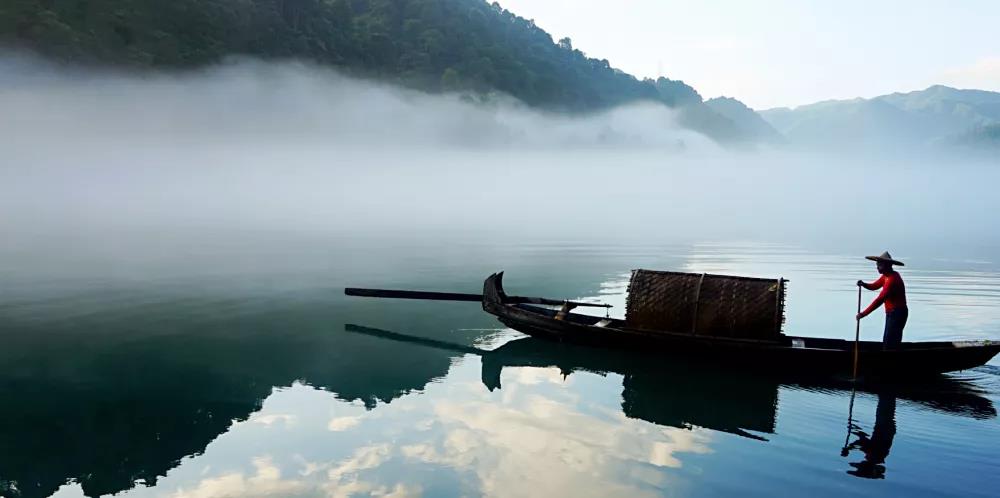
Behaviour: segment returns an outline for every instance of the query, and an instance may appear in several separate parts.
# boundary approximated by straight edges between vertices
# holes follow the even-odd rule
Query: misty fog
[[[475,241],[513,244],[570,240],[597,243],[683,241],[763,241],[849,251],[901,248],[898,252],[940,254],[961,246],[961,254],[977,254],[998,244],[995,189],[1000,169],[987,161],[913,157],[905,151],[888,151],[879,158],[727,147],[677,125],[669,108],[642,103],[593,115],[567,116],[533,110],[500,95],[484,99],[452,95],[434,96],[351,78],[305,64],[236,60],[210,69],[176,74],[136,74],[60,67],[22,56],[0,57],[0,248],[7,270],[23,270],[26,264],[48,267],[58,260],[85,266],[89,258],[169,257],[194,259],[209,246],[186,244],[192,239],[293,245],[312,240],[388,239],[437,244]]]

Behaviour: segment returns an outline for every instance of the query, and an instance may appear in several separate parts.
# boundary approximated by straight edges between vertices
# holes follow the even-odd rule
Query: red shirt
[[[904,282],[898,272],[893,271],[886,275],[883,275],[873,283],[863,285],[870,290],[875,290],[881,288],[881,292],[863,313],[863,315],[868,315],[884,303],[886,312],[907,307]]]

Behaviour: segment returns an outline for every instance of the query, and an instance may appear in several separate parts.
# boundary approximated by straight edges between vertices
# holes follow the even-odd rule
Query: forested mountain
[[[775,144],[782,143],[785,138],[757,113],[738,100],[730,97],[716,97],[705,102],[712,110],[734,122],[743,134],[758,141]]]
[[[678,80],[640,80],[612,67],[609,61],[590,58],[573,46],[569,37],[556,41],[532,21],[519,17],[496,3],[474,0],[5,0],[0,3],[0,43],[24,47],[59,60],[143,67],[176,68],[195,67],[213,63],[232,55],[249,55],[267,59],[296,58],[332,66],[355,75],[382,79],[427,91],[504,92],[532,106],[559,111],[589,112],[639,100],[657,101],[678,109],[680,123],[724,142],[747,138],[733,122],[708,108],[694,89]]]
[[[900,146],[911,147],[989,144],[1000,122],[1000,93],[977,90],[963,90],[937,85],[920,91],[890,94],[873,98],[821,102],[792,109],[783,108],[760,111],[761,115],[793,144],[841,147],[848,145],[867,148]]]
[[[951,137],[948,141],[948,145],[954,145],[995,151],[1000,151],[1000,123],[997,123],[975,128],[967,132]]]

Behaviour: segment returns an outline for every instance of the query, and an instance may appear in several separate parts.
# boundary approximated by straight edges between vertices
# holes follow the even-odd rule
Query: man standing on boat
[[[904,266],[902,262],[894,260],[888,252],[884,252],[879,256],[867,256],[866,259],[875,261],[877,270],[881,275],[875,282],[867,283],[860,280],[856,284],[869,290],[882,289],[880,293],[866,309],[857,315],[857,320],[864,318],[880,306],[885,304],[886,318],[883,339],[883,345],[885,349],[897,349],[902,341],[902,335],[908,316],[908,311],[905,294],[905,287],[901,275],[893,269],[893,265]]]

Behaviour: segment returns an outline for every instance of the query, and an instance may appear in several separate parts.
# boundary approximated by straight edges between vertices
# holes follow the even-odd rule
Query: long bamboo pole
[[[856,332],[854,348],[853,374],[852,378],[854,382],[857,380],[859,353],[860,320],[860,317],[856,317]],[[860,314],[861,310],[862,288],[858,285],[857,314]]]
[[[376,289],[356,288],[345,288],[345,294],[349,296],[382,298],[451,301],[481,302],[484,297],[480,294],[450,293],[438,292]],[[509,296],[505,302],[557,306],[568,304],[579,307],[595,307],[612,308],[610,304],[569,301],[550,299],[537,297]]]
[[[845,457],[849,455],[849,451],[851,431],[853,428],[853,408],[855,399],[856,391],[856,386],[852,386],[852,391],[849,406],[849,414],[847,427],[848,429],[847,434],[844,445],[840,454]]]

